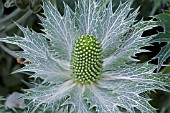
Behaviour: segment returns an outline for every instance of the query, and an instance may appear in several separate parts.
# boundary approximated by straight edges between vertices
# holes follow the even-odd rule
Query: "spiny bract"
[[[40,78],[44,81],[40,84],[36,83],[34,88],[27,89],[23,97],[25,99],[30,101],[28,109],[28,113],[33,113],[37,111],[41,111],[49,113],[58,113],[62,112],[69,113],[120,113],[124,112],[133,113],[137,110],[143,113],[154,113],[157,111],[148,103],[149,99],[140,95],[148,91],[154,91],[155,89],[167,91],[169,90],[164,87],[169,85],[169,75],[165,75],[153,73],[155,66],[147,63],[136,63],[136,60],[131,57],[140,52],[145,50],[139,48],[149,45],[148,43],[152,36],[146,37],[142,37],[142,33],[146,30],[151,29],[158,24],[152,20],[148,21],[143,21],[143,20],[136,22],[135,19],[138,13],[138,9],[134,11],[130,8],[131,4],[130,0],[122,4],[120,4],[116,11],[112,12],[112,1],[107,4],[105,0],[78,0],[75,10],[74,12],[65,3],[65,12],[63,17],[59,12],[51,3],[44,0],[43,6],[45,18],[40,16],[38,17],[41,19],[45,34],[37,33],[19,25],[18,26],[24,34],[24,38],[19,36],[1,38],[0,41],[17,45],[23,49],[23,51],[12,52],[20,58],[24,58],[31,63],[20,69],[14,72],[35,72],[31,77]]]

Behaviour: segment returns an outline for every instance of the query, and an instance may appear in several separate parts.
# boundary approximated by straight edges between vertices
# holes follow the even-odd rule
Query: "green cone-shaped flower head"
[[[72,75],[78,83],[85,84],[94,83],[98,79],[101,77],[102,67],[102,50],[100,42],[93,36],[91,35],[84,35],[82,36],[76,40],[74,49],[73,50],[72,56],[72,60],[71,64],[73,72]]]

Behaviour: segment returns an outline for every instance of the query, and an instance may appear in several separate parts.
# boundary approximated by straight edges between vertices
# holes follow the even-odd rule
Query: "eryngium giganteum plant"
[[[112,11],[112,1],[107,6],[104,0],[78,0],[75,10],[74,12],[65,3],[65,12],[62,16],[57,9],[50,2],[44,1],[43,4],[44,13],[45,17],[38,16],[41,19],[44,33],[38,33],[18,25],[24,34],[24,38],[19,36],[1,38],[1,41],[17,45],[23,49],[23,51],[14,52],[14,54],[21,58],[23,58],[32,63],[26,63],[24,67],[15,72],[35,72],[31,77],[40,78],[44,81],[41,83],[35,83],[35,88],[25,89],[26,93],[22,98],[30,100],[28,112],[33,113],[39,110],[43,110],[45,112],[52,112],[57,113],[61,112],[72,113],[120,113],[124,112],[133,113],[137,111],[135,110],[145,113],[155,113],[156,111],[148,102],[150,99],[146,96],[146,92],[156,90],[154,89],[168,91],[169,80],[168,75],[164,75],[156,73],[153,73],[156,67],[148,62],[143,63],[139,63],[131,57],[136,55],[134,54],[147,50],[142,50],[141,47],[149,45],[149,42],[152,36],[146,37],[141,36],[143,32],[156,26],[156,22],[152,21],[143,21],[143,20],[136,22],[135,19],[139,11],[137,10],[132,11],[130,0],[125,3],[119,5],[119,6],[115,12]]]

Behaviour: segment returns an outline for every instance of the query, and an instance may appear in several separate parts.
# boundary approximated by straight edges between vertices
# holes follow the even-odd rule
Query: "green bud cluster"
[[[93,36],[89,35],[84,35],[82,36],[76,40],[72,55],[72,59],[71,64],[73,72],[72,73],[73,78],[74,76],[75,81],[81,84],[88,84],[95,83],[97,79],[99,79],[101,77],[102,67],[102,51],[100,42]]]
[[[41,8],[41,3],[40,5],[41,1],[42,0],[30,0],[29,6],[33,13],[38,13],[39,12]]]
[[[15,0],[15,2],[16,6],[20,8],[20,9],[24,9],[28,6],[29,2],[29,0]]]

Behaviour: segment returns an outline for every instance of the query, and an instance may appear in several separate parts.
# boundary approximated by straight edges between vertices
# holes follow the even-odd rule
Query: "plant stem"
[[[7,53],[15,58],[17,58],[17,56],[13,54],[13,51],[12,51],[3,45],[3,43],[0,43],[0,47]]]
[[[160,5],[161,4],[161,0],[155,0],[154,3],[153,8],[150,14],[150,16],[153,16],[157,9]]]
[[[20,12],[22,11],[18,8],[17,9],[7,16],[1,19],[0,18],[0,23],[2,23],[9,20],[15,16]]]
[[[30,9],[28,12],[16,21],[16,23],[20,23],[27,19],[32,13],[32,11]],[[16,26],[16,24],[14,23],[6,27],[4,31],[6,31],[4,32],[8,31]]]

